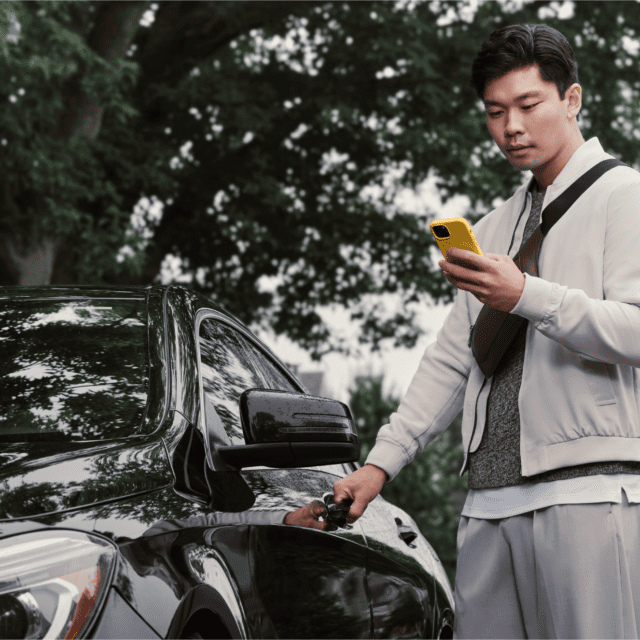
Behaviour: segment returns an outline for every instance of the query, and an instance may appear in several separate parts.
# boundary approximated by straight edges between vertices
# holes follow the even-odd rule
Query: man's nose
[[[523,126],[522,119],[520,115],[517,111],[512,110],[512,111],[507,112],[505,127],[504,132],[507,137],[512,137],[519,134],[523,134]]]

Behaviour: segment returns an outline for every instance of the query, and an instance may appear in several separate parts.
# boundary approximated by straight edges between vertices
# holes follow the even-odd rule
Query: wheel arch
[[[199,632],[206,638],[243,638],[242,633],[230,609],[222,595],[215,589],[207,585],[200,584],[196,586],[186,595],[175,614],[166,638],[183,638],[190,633]]]

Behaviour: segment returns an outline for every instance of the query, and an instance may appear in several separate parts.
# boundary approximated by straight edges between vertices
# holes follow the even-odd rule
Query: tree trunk
[[[88,38],[88,46],[114,66],[124,58],[132,42],[147,4],[146,2],[118,1],[120,2],[102,2],[97,12],[93,28]],[[54,137],[66,137],[79,136],[92,141],[96,139],[100,131],[104,108],[95,97],[79,90],[77,77],[66,86],[65,96],[66,112],[60,116],[58,130],[54,132]]]
[[[7,252],[13,266],[17,273],[17,284],[29,286],[49,284],[53,273],[54,263],[58,246],[58,241],[47,238],[40,240],[33,240],[25,245],[20,245],[15,239],[6,241]]]
[[[2,241],[4,251],[0,254],[9,264],[0,277],[4,280],[13,279],[14,283],[22,285],[46,285],[51,283],[57,262],[68,263],[67,256],[59,256],[58,252],[65,246],[65,238],[43,237],[35,227],[26,241],[15,235],[5,236]],[[88,37],[88,45],[112,65],[116,65],[126,54],[134,38],[147,3],[141,2],[120,1],[116,2],[100,2],[92,29]],[[59,117],[57,127],[50,133],[57,138],[81,137],[91,142],[97,138],[100,131],[104,109],[95,96],[89,95],[79,89],[79,77],[74,77],[67,82],[63,90],[66,109]],[[6,193],[7,187],[5,183],[5,203],[14,201],[10,193]]]

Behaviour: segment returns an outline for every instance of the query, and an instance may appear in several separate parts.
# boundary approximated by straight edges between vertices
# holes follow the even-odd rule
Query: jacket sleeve
[[[568,287],[526,274],[525,286],[520,299],[511,312],[526,318],[545,336],[556,341],[571,351],[592,360],[609,363],[640,367],[640,258],[640,178],[614,190],[608,200],[605,245],[603,261],[603,280],[604,300],[590,298],[582,289]]]
[[[257,525],[275,525],[284,524],[284,519],[290,511],[281,509],[252,509],[244,512],[229,513],[223,512],[211,513],[180,520],[159,521],[153,525],[142,534],[143,537],[156,535],[189,528],[202,527],[212,527],[222,525],[252,524]]]
[[[420,454],[425,447],[451,424],[463,407],[465,393],[472,362],[472,353],[468,345],[469,331],[468,291],[458,291],[452,308],[436,338],[426,349],[408,389],[395,413],[390,416],[390,422],[379,430],[375,444],[365,462],[382,468],[392,480],[402,468]]]

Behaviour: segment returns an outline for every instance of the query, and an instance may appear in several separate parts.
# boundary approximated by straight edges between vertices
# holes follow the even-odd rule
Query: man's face
[[[556,84],[544,81],[540,75],[539,66],[535,65],[512,71],[488,83],[485,89],[484,100],[489,131],[502,152],[514,167],[522,171],[548,167],[561,161],[570,143],[570,125],[577,112],[574,101],[560,100]]]

